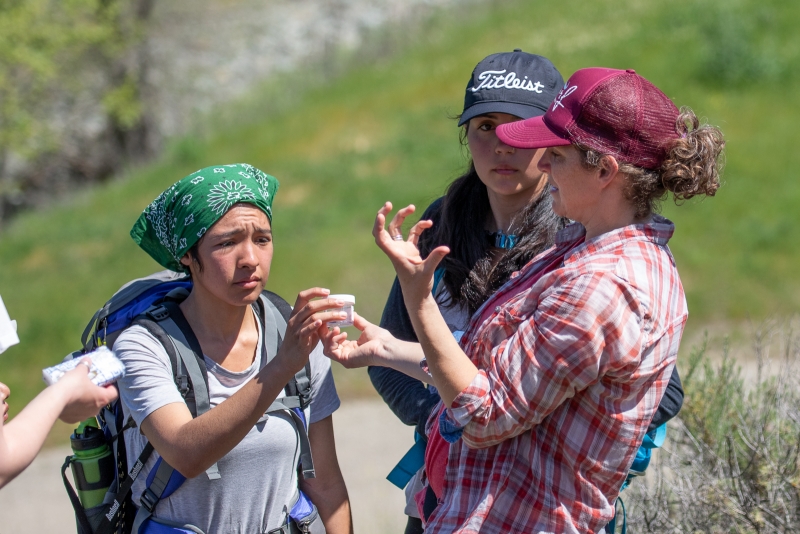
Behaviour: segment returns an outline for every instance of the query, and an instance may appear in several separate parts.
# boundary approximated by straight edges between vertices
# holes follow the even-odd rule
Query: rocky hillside
[[[0,226],[18,211],[50,202],[79,186],[108,179],[126,168],[158,155],[169,137],[183,134],[207,120],[208,114],[221,105],[238,99],[277,73],[298,69],[291,86],[284,87],[287,94],[298,92],[304,84],[315,84],[336,74],[337,58],[386,32],[421,21],[433,10],[462,0],[231,0],[137,0],[148,8],[141,44],[118,66],[136,74],[141,115],[134,127],[121,127],[108,117],[107,84],[117,74],[105,72],[90,58],[78,77],[81,88],[68,94],[56,88],[39,108],[52,132],[51,149],[28,158],[0,150]]]

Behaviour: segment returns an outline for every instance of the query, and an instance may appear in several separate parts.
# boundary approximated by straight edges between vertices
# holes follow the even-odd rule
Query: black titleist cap
[[[459,123],[459,127],[475,116],[495,112],[507,113],[526,119],[544,114],[564,84],[561,74],[547,58],[516,49],[511,52],[493,54],[482,60],[475,68],[467,85],[463,111]]]

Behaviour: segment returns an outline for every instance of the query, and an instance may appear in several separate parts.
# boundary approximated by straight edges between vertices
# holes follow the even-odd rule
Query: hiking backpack
[[[132,281],[122,287],[93,316],[82,335],[82,349],[69,354],[66,359],[80,357],[104,345],[111,347],[123,330],[132,325],[141,325],[160,342],[169,356],[176,385],[194,418],[210,410],[207,371],[200,346],[178,305],[191,292],[192,282],[188,276],[170,271],[161,271],[150,276]],[[160,457],[150,472],[137,510],[132,498],[132,487],[154,449],[149,441],[129,470],[123,431],[136,426],[131,417],[124,419],[121,403],[118,399],[102,409],[97,418],[113,456],[115,468],[114,479],[102,504],[86,510],[65,475],[73,458],[69,455],[62,467],[62,478],[74,509],[79,534],[138,534],[143,526],[157,532],[203,532],[195,527],[152,518],[156,505],[180,487],[185,478]],[[271,412],[281,411],[290,415],[300,439],[300,467],[303,477],[311,479],[315,476],[304,411],[311,397],[310,368],[308,363],[285,387],[286,396],[275,400],[266,411],[260,422]],[[288,303],[275,293],[263,291],[255,305],[263,335],[261,367],[276,355],[281,344],[292,309]],[[307,519],[313,522],[316,509],[301,492],[299,500],[295,505],[301,514],[307,510],[311,513]],[[205,473],[211,479],[221,478],[215,463]]]

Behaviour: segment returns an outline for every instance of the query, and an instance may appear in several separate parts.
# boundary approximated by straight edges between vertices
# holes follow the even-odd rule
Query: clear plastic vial
[[[337,311],[344,312],[348,315],[341,320],[331,321],[327,323],[327,327],[345,327],[353,325],[353,314],[355,302],[355,295],[339,294],[329,295],[328,299],[340,300],[346,303],[342,307],[330,310],[331,311]]]

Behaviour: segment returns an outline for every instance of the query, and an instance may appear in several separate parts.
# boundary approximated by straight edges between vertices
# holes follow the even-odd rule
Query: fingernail
[[[344,306],[344,301],[336,299],[336,300],[333,301],[333,305],[338,306]]]
[[[347,317],[347,313],[345,312],[339,312],[338,315],[338,317],[342,318],[346,318]]]

